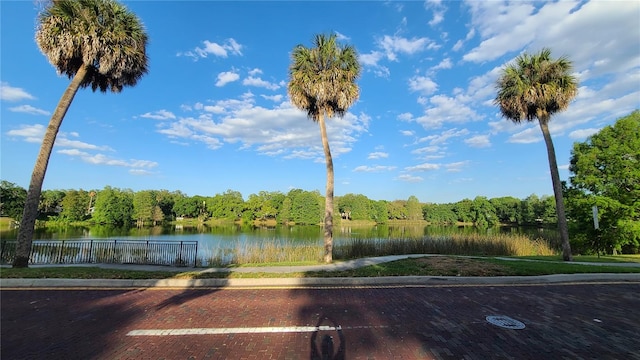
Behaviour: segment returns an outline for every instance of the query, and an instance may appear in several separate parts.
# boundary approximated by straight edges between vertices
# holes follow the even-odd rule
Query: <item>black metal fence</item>
[[[188,266],[195,267],[198,249],[198,241],[171,241],[149,240],[33,240],[30,258],[30,264],[70,264],[93,263],[136,264],[155,265]],[[15,255],[17,241],[1,240],[0,245],[0,262],[4,264],[11,263]]]

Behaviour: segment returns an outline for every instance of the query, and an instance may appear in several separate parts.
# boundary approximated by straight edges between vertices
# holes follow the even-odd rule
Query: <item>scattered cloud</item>
[[[443,4],[442,0],[427,0],[425,3],[425,7],[433,11],[433,18],[427,23],[432,27],[436,25],[441,23],[444,19],[444,15],[447,9]]]
[[[261,79],[262,78],[250,76],[243,80],[242,84],[248,86],[262,87],[271,90],[276,90],[280,88],[280,85],[269,82]]]
[[[424,164],[414,165],[416,166],[405,167],[405,170],[411,172],[419,172],[432,171],[440,169],[441,165],[440,164],[426,163],[422,163]]]
[[[457,162],[446,164],[443,166],[445,167],[447,172],[458,172],[462,171],[462,168],[466,166],[469,162],[467,161],[459,161],[461,162]]]
[[[34,143],[41,143],[45,133],[46,129],[44,125],[38,124],[32,125],[21,125],[19,129],[9,130],[7,133],[8,136],[22,138],[24,141]]]
[[[177,117],[171,112],[163,109],[153,112],[148,112],[144,114],[140,115],[140,117],[145,118],[147,118],[157,120],[167,120],[174,119]]]
[[[491,143],[489,139],[489,135],[476,135],[464,140],[465,143],[471,147],[478,148],[490,147]]]
[[[369,159],[373,159],[388,158],[389,154],[384,152],[373,152],[369,154],[367,158]]]
[[[437,91],[438,85],[432,80],[428,77],[420,76],[413,76],[409,81],[409,89],[415,92],[419,92],[425,95],[429,95]]]
[[[235,72],[231,71],[227,71],[229,72],[222,72],[217,75],[217,81],[214,86],[221,87],[231,82],[237,81],[240,77],[240,75]]]
[[[21,106],[12,107],[8,109],[13,112],[18,112],[30,114],[35,115],[48,115],[52,114],[48,111],[37,108],[30,105],[19,105]]]
[[[407,174],[402,174],[395,178],[395,180],[397,180],[405,182],[409,182],[414,183],[421,182],[424,180],[423,178],[419,176],[415,176]]]
[[[396,169],[396,166],[383,166],[379,165],[373,166],[366,166],[362,165],[364,166],[358,166],[352,171],[357,172],[376,172],[391,171]]]
[[[387,59],[391,61],[397,61],[398,54],[402,54],[411,55],[426,50],[426,49],[435,47],[435,43],[431,40],[425,37],[415,37],[411,39],[406,38],[395,35],[392,36],[386,35],[381,38],[377,39],[376,44],[379,47],[384,50],[384,53]]]
[[[207,40],[203,41],[203,47],[197,47],[193,50],[185,52],[181,52],[176,55],[181,56],[185,56],[193,58],[195,60],[202,58],[207,58],[210,54],[219,57],[226,58],[230,55],[242,56],[243,45],[239,44],[234,38],[227,39],[221,44]]]
[[[584,129],[581,129],[575,130],[569,133],[569,138],[574,139],[584,139],[600,131],[600,129],[596,128],[588,128]]]
[[[25,89],[10,86],[8,82],[0,82],[0,100],[10,101],[33,100],[36,98],[24,90]]]

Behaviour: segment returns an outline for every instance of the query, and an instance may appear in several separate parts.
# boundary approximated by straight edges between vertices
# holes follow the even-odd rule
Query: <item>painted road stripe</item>
[[[340,326],[291,326],[287,327],[256,327],[234,328],[196,328],[174,329],[151,329],[131,330],[126,336],[173,336],[196,335],[209,335],[232,334],[247,334],[270,333],[296,333],[326,331],[342,331],[344,328]],[[351,327],[346,327],[346,329],[361,329],[384,328],[388,326],[355,326]]]

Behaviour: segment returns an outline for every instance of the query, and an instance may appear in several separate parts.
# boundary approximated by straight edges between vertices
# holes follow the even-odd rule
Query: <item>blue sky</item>
[[[319,127],[289,103],[286,88],[291,51],[298,43],[311,47],[314,34],[333,32],[357,49],[363,70],[358,82],[362,95],[344,117],[327,121],[329,141],[334,159],[336,195],[361,194],[375,200],[396,200],[416,196],[421,202],[452,203],[467,198],[553,194],[546,151],[537,123],[516,125],[502,118],[492,102],[495,96],[495,81],[502,66],[524,51],[535,52],[548,46],[555,57],[565,55],[571,60],[580,83],[579,94],[567,111],[552,118],[550,126],[562,179],[567,179],[571,146],[640,106],[640,1],[572,1],[550,2],[506,1],[351,1],[304,2],[124,1],[125,5],[140,17],[149,35],[150,72],[134,87],[117,94],[79,90],[63,122],[49,164],[43,189],[101,189],[108,186],[135,190],[179,190],[189,195],[212,196],[230,189],[241,192],[245,199],[260,191],[318,190],[324,195],[326,174]],[[1,178],[27,188],[44,130],[69,80],[57,74],[33,41],[39,3],[31,1],[1,1]]]

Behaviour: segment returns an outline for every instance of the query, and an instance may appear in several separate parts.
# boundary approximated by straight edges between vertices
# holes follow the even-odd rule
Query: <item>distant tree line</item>
[[[211,197],[198,195],[188,196],[180,191],[152,190],[135,191],[107,186],[101,190],[44,190],[41,195],[39,207],[39,220],[62,222],[75,222],[86,221],[123,226],[128,225],[154,225],[181,219],[241,221],[247,223],[271,220],[279,223],[320,224],[323,220],[325,200],[319,191],[291,190],[287,193],[262,191],[257,194],[252,194],[245,200],[239,191],[229,190]],[[532,195],[523,200],[512,197],[488,198],[479,196],[475,198],[447,204],[421,203],[414,195],[405,200],[373,200],[361,194],[347,194],[337,197],[334,206],[335,220],[347,220],[385,223],[391,220],[427,221],[432,224],[448,225],[462,223],[485,227],[501,224],[520,225],[555,224],[556,215],[553,197]],[[2,215],[18,219],[22,214],[26,190],[10,182],[1,181],[0,188],[2,200],[0,211]]]
[[[614,252],[637,253],[640,245],[640,111],[635,111],[582,142],[574,143],[570,164],[571,180],[563,185],[572,244],[577,253]],[[292,190],[287,193],[262,191],[251,195],[245,200],[240,192],[229,190],[211,197],[197,195],[189,196],[179,191],[157,190],[132,191],[108,186],[101,190],[46,190],[41,193],[38,209],[40,220],[63,222],[86,221],[124,226],[157,224],[182,218],[204,221],[211,219],[249,222],[260,221],[275,221],[279,223],[319,224],[323,222],[325,200],[319,191]],[[521,225],[551,225],[557,222],[554,197],[531,195],[524,199],[509,197],[488,198],[480,196],[451,203],[421,203],[414,195],[405,200],[373,200],[361,194],[347,194],[334,199],[334,219],[385,223],[391,220],[427,221],[432,224],[445,225],[463,223],[486,227],[498,224]],[[20,220],[28,191],[18,185],[2,180],[0,184],[0,215]],[[593,206],[598,208],[599,229],[594,229]]]

